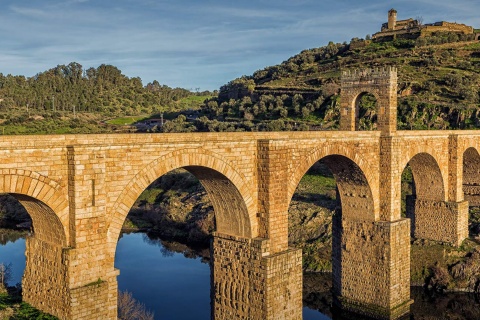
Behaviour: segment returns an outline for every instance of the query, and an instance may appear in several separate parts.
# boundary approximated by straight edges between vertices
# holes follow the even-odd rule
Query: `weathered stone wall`
[[[452,32],[466,34],[473,34],[474,29],[470,26],[463,24],[449,22],[441,21],[443,22],[439,22],[432,25],[425,25],[421,30],[421,35],[424,36],[429,36],[433,33],[440,32]]]
[[[23,301],[27,302],[41,310],[56,316],[61,319],[72,319],[70,308],[68,280],[68,266],[65,260],[64,249],[58,245],[40,240],[33,236],[26,239],[26,265],[22,281],[23,297]]]
[[[397,125],[396,119],[397,115],[397,72],[396,68],[390,67],[386,68],[372,69],[365,70],[343,71],[341,77],[341,91],[342,97],[341,101],[340,122],[340,129],[350,131],[358,130],[359,124],[359,117],[358,98],[364,93],[370,93],[374,95],[377,102],[378,130],[384,133],[395,133]]]
[[[340,232],[334,232],[333,281],[334,303],[341,308],[364,314],[379,319],[395,319],[409,311],[410,299],[409,283],[410,273],[410,254],[409,221],[405,219],[394,222],[364,222],[350,221],[343,219]]]
[[[458,202],[450,202],[418,199],[412,196],[407,198],[407,215],[412,221],[412,236],[418,239],[428,239],[452,244],[458,246],[462,243],[464,239],[468,237],[468,201]]]
[[[116,276],[112,279],[102,280],[100,279],[84,286],[71,289],[70,293],[71,305],[71,315],[69,319],[81,320],[100,319],[117,319],[117,295],[118,289],[116,280]]]
[[[464,151],[463,158],[463,189],[465,200],[468,201],[470,206],[480,206],[480,156],[476,149],[471,147]]]
[[[248,319],[252,320],[302,319],[302,285],[301,250],[295,249],[290,249],[285,252],[270,255],[268,240],[262,239],[244,239],[232,236],[223,235],[216,233],[213,238],[211,247],[212,265],[211,289],[212,317],[217,320],[226,319]]]

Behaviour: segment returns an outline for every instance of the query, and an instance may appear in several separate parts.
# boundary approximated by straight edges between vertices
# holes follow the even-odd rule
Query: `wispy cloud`
[[[13,12],[19,15],[24,16],[38,18],[45,18],[49,16],[48,13],[42,10],[36,8],[32,8],[16,6],[11,6],[10,9]]]
[[[106,0],[102,1],[72,0],[19,1],[11,0],[1,0],[0,5],[0,32],[2,36],[2,46],[0,50],[0,72],[30,76],[60,64],[76,61],[86,67],[95,67],[102,63],[113,64],[130,77],[140,76],[145,83],[155,79],[167,85],[191,88],[215,89],[236,77],[253,72],[266,66],[277,64],[304,49],[326,45],[328,41],[341,42],[376,32],[387,17],[387,10],[396,5],[400,18],[423,15],[425,21],[448,20],[476,24],[475,1],[459,0],[453,4],[445,0],[406,0],[394,5],[378,0],[373,1],[335,0],[256,0],[234,1],[207,0],[203,1],[187,0]]]

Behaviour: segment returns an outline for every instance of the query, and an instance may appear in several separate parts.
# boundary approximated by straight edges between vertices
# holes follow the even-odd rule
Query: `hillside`
[[[228,131],[332,130],[338,128],[341,70],[391,66],[396,66],[398,70],[398,129],[456,129],[479,127],[480,49],[480,42],[471,40],[472,36],[444,33],[415,40],[401,39],[376,43],[370,40],[354,39],[349,43],[335,44],[331,42],[327,46],[305,50],[277,65],[267,67],[252,74],[231,81],[220,88],[218,93],[194,92],[179,88],[171,88],[154,81],[143,86],[140,78],[127,78],[115,66],[107,65],[85,69],[76,62],[55,67],[30,78],[0,74],[0,124],[3,134],[114,132],[120,130],[136,131],[136,127],[124,127],[124,125],[150,118],[158,118],[161,112],[166,120],[164,127],[151,129],[166,132]],[[375,129],[376,108],[373,96],[365,95],[361,101],[362,130]],[[118,121],[103,121],[120,117]],[[188,113],[196,110],[193,117]]]
[[[479,94],[480,82],[480,42],[470,41],[471,37],[454,34],[442,33],[431,37],[412,40],[397,40],[386,42],[377,42],[355,39],[350,43],[336,44],[330,42],[327,46],[303,51],[280,64],[257,71],[252,75],[236,79],[221,87],[217,98],[208,100],[203,108],[211,120],[224,120],[229,122],[232,130],[290,130],[335,129],[338,125],[339,107],[340,71],[347,69],[358,69],[387,66],[395,66],[398,70],[398,129],[434,129],[475,128],[480,125],[478,121],[480,102]],[[367,97],[363,103],[363,107],[369,109],[372,103]],[[373,120],[374,111],[363,115]]]
[[[140,119],[158,116],[159,113],[167,113],[166,119],[176,117],[181,110],[190,109],[197,109],[207,97],[211,97],[211,92],[193,92],[180,88],[171,88],[156,81],[143,85],[139,77],[130,78],[122,74],[121,70],[111,65],[101,65],[96,68],[91,67],[86,69],[76,62],[72,62],[67,65],[60,65],[31,77],[8,75],[0,74],[0,134],[25,134],[100,133],[113,132],[126,129],[122,127],[131,122],[124,117]],[[121,124],[114,121],[106,121],[119,117],[123,117]]]

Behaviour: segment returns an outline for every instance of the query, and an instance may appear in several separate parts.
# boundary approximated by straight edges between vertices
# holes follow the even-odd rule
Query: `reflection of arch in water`
[[[464,198],[469,202],[469,206],[480,206],[480,156],[478,152],[475,148],[471,147],[464,151],[463,158],[463,186]]]
[[[62,189],[57,183],[37,173],[28,170],[0,170],[0,193],[8,193],[18,200],[24,207],[32,219],[34,234],[26,238],[26,265],[22,282],[23,300],[40,309],[61,318],[68,317],[68,299],[66,295],[68,291],[67,272],[67,267],[63,260],[63,251],[68,242],[69,225],[68,202]]]

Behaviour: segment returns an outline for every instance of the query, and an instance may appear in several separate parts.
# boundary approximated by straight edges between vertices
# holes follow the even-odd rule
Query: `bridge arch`
[[[444,178],[437,160],[432,154],[425,152],[421,152],[416,154],[410,159],[403,163],[402,168],[406,168],[408,164],[411,167],[414,184],[414,194],[418,199],[440,201],[446,201],[446,191]]]
[[[379,201],[372,195],[378,191],[377,181],[378,173],[374,171],[375,167],[351,148],[347,148],[336,145],[328,145],[330,146],[319,147],[312,150],[301,164],[294,169],[293,174],[288,186],[288,206],[289,206],[294,193],[301,179],[314,164],[320,160],[324,161],[333,174],[335,178],[340,194],[340,198],[342,202],[342,216],[357,220],[365,220],[374,221],[378,220],[379,214]]]
[[[56,182],[38,173],[26,170],[14,169],[4,169],[0,171],[0,193],[8,193],[17,199],[25,208],[32,219],[34,229],[36,238],[49,243],[54,243],[63,247],[68,246],[69,240],[69,221],[68,200],[60,185]]]
[[[257,237],[256,204],[252,195],[253,188],[247,185],[245,177],[237,172],[222,156],[201,148],[193,148],[175,151],[159,158],[146,165],[126,186],[112,208],[110,223],[108,227],[108,234],[109,250],[115,250],[123,223],[133,205],[142,192],[159,177],[175,169],[184,168],[198,178],[206,190],[214,207],[217,231],[223,234],[228,234],[245,238]]]
[[[480,155],[478,151],[475,147],[469,147],[464,151],[463,156],[463,179],[462,184],[463,186],[464,198],[469,202],[469,206],[480,206]]]

